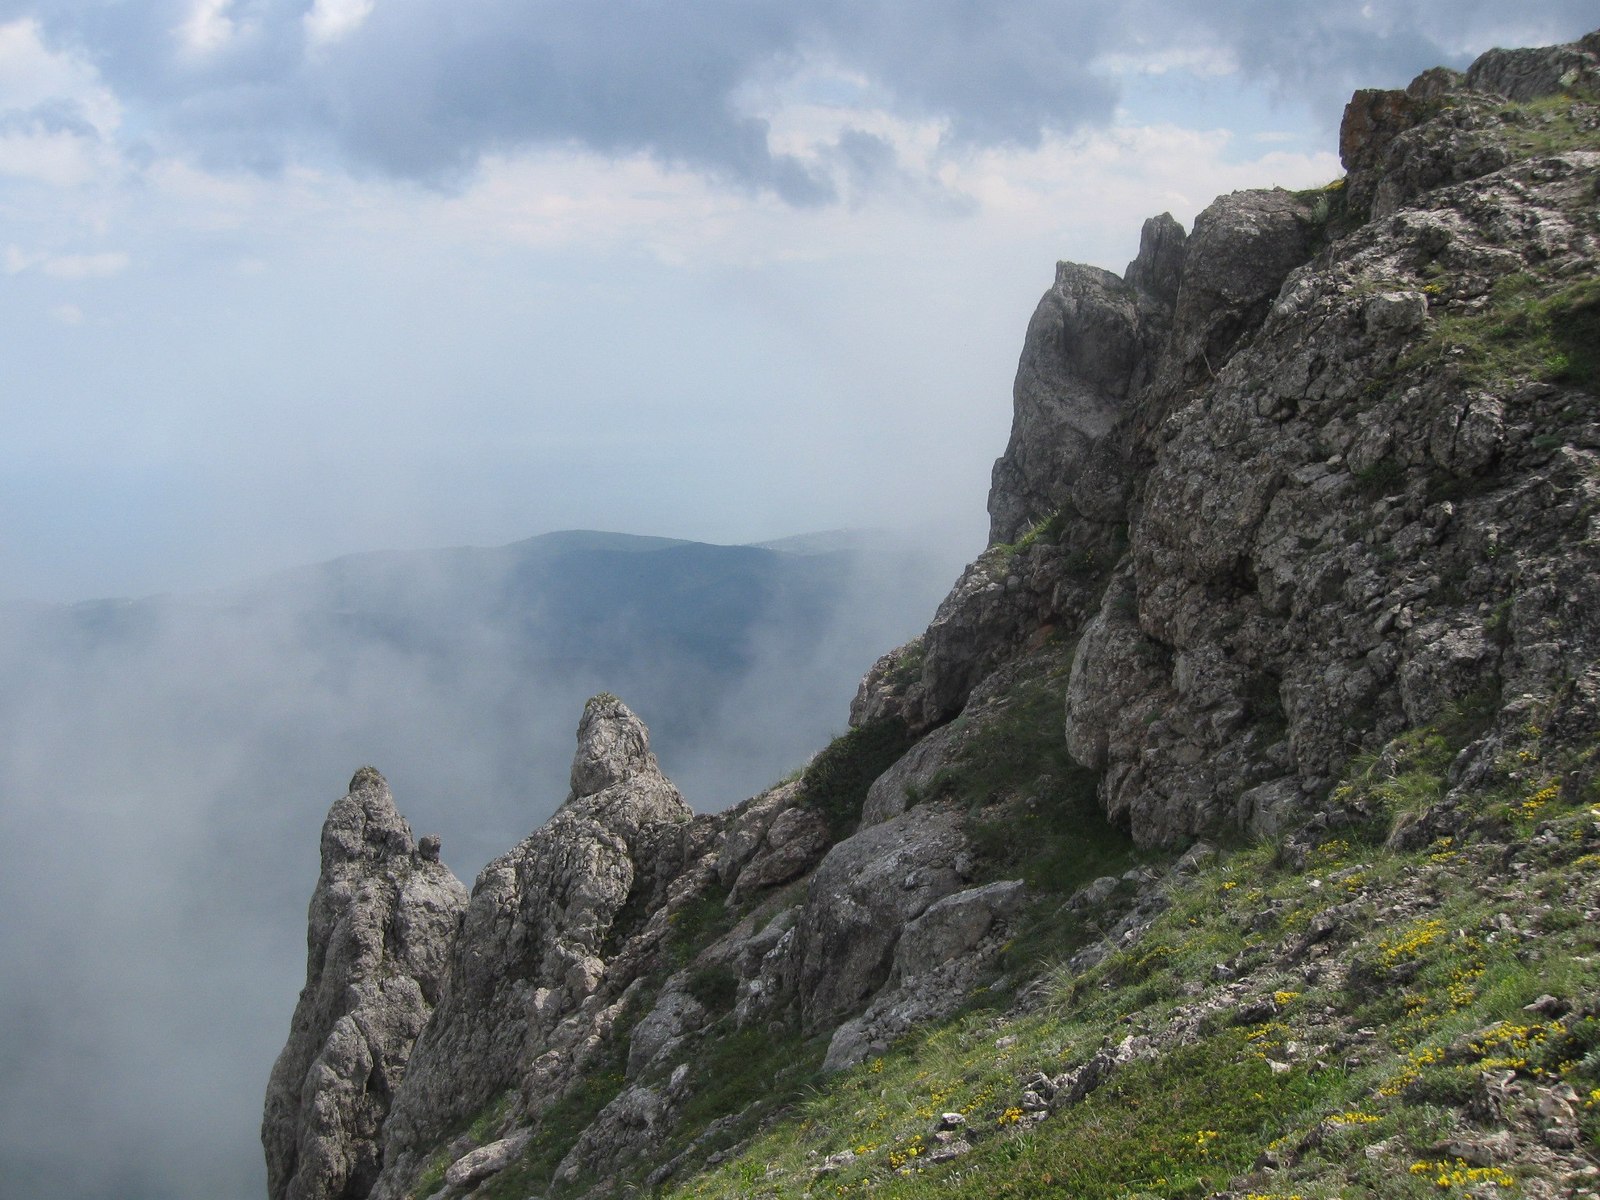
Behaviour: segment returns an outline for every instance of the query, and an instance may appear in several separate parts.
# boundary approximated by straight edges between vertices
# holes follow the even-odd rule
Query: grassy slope
[[[1492,1181],[1503,1195],[1524,1194],[1519,1182],[1576,1171],[1600,1145],[1590,1108],[1600,1096],[1600,1023],[1582,1009],[1600,982],[1600,931],[1589,918],[1600,905],[1600,798],[1592,783],[1564,788],[1558,782],[1576,756],[1549,761],[1539,731],[1530,729],[1497,766],[1496,781],[1468,798],[1472,832],[1406,852],[1383,848],[1384,834],[1442,796],[1452,748],[1443,731],[1414,732],[1353,770],[1340,799],[1373,819],[1300,849],[1298,866],[1270,847],[1234,847],[1170,890],[1170,906],[1144,937],[1077,978],[1062,973],[1025,1010],[979,1011],[921,1034],[860,1069],[828,1081],[737,1157],[669,1192],[674,1197],[832,1196],[1071,1197],[1198,1196],[1230,1187],[1252,1197],[1464,1194]],[[1526,1130],[1512,1153],[1459,1163],[1450,1142],[1472,1141],[1499,1124],[1472,1103],[1500,1071],[1531,1096],[1564,1082],[1577,1090],[1583,1146],[1558,1154]],[[1033,1119],[1024,1092],[1036,1074],[1057,1075],[1131,1036],[1149,1037],[1154,1053],[1122,1068],[1085,1100]],[[931,1166],[942,1113],[963,1114],[971,1153]],[[1523,1008],[1551,991],[1568,1007],[1552,1018]],[[855,1155],[819,1175],[823,1162],[848,1150]]]

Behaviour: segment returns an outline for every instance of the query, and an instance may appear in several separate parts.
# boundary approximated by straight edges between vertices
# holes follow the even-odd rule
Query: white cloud
[[[61,304],[50,309],[50,314],[53,319],[64,325],[75,326],[82,323],[84,316],[82,309],[72,304]]]
[[[43,262],[41,268],[47,274],[58,279],[73,280],[109,277],[120,273],[128,267],[130,260],[128,255],[121,251],[96,254],[65,255],[49,258]]]
[[[235,23],[228,11],[233,0],[195,0],[187,16],[175,32],[183,49],[192,55],[205,56],[217,51],[233,39],[237,31]]]
[[[95,69],[86,59],[48,49],[41,40],[39,24],[30,18],[0,25],[0,112],[23,112],[51,102],[69,101],[91,126],[105,136],[115,131],[121,123],[121,107],[112,92],[102,84]]]
[[[35,270],[54,278],[73,281],[95,278],[103,278],[118,274],[129,266],[130,258],[126,253],[118,251],[93,254],[53,254],[26,251],[15,245],[9,245],[4,253],[5,271],[13,275]]]
[[[315,0],[313,7],[304,17],[304,25],[308,40],[315,44],[332,42],[347,36],[361,26],[373,10],[373,0]]]
[[[115,156],[101,143],[66,132],[29,131],[0,134],[0,174],[64,189],[82,186],[91,182],[115,162]]]
[[[1118,77],[1151,77],[1179,73],[1204,78],[1212,78],[1233,75],[1239,71],[1238,61],[1231,49],[1224,46],[1196,45],[1122,51],[1104,54],[1094,60],[1095,71]]]
[[[641,156],[621,161],[574,153],[503,156],[487,161],[474,185],[456,197],[408,197],[414,221],[447,237],[500,240],[540,249],[635,248],[663,262],[751,266],[784,261],[821,261],[863,254],[910,253],[933,236],[1019,244],[1036,239],[1071,257],[1095,258],[1137,236],[1139,220],[1167,208],[1187,224],[1215,195],[1250,186],[1310,187],[1341,174],[1336,154],[1304,152],[1276,142],[1240,157],[1228,131],[1127,124],[1076,137],[1046,138],[1037,149],[1012,148],[950,153],[926,125],[895,122],[884,114],[828,112],[809,109],[773,135],[815,149],[842,127],[866,127],[894,148],[903,172],[924,179],[928,195],[921,201],[899,193],[867,195],[850,208],[793,209],[772,198],[720,190],[693,173],[671,171]]]

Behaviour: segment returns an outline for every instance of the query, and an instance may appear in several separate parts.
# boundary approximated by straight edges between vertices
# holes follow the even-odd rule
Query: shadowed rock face
[[[290,1038],[272,1071],[262,1130],[271,1200],[340,1200],[365,1196],[379,1173],[378,1137],[413,1044],[442,993],[448,950],[467,899],[466,890],[437,859],[437,839],[431,839],[432,862],[421,854],[380,773],[366,766],[351,781],[349,793],[332,806],[321,834],[321,872],[309,910],[307,981],[293,1017]]]
[[[1165,333],[1165,317],[1172,299],[1165,289],[1174,275],[1183,237],[1181,229],[1168,217],[1153,222],[1135,265],[1143,289],[1100,269],[1069,263],[1058,263],[1055,285],[1043,296],[1029,324],[1013,390],[1014,418],[1010,443],[994,467],[989,502],[992,543],[1010,542],[1069,502],[1073,483],[1084,468],[1097,443],[1109,433],[1130,393],[1146,382],[1145,372]]]

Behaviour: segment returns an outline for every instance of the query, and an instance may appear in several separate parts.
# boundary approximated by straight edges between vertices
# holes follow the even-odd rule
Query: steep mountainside
[[[657,770],[638,719],[610,695],[584,709],[571,794],[558,817],[481,875],[448,951],[449,967],[380,1130],[347,1117],[354,1093],[345,1076],[305,1073],[300,1110],[329,1114],[325,1140],[286,1137],[293,1112],[270,1107],[263,1131],[280,1197],[807,1196],[1587,1195],[1600,1188],[1600,664],[1600,282],[1600,33],[1572,46],[1485,54],[1468,72],[1428,71],[1404,91],[1357,93],[1341,132],[1346,177],[1312,193],[1244,192],[1217,199],[1186,234],[1169,216],[1152,219],[1124,276],[1064,263],[1029,326],[1016,380],[1014,436],[994,472],[991,546],[961,577],[922,637],[881,658],[860,686],[849,731],[791,779],[721,815],[693,816]],[[295,1038],[334,1038],[344,1015],[307,991]],[[378,1176],[325,1181],[328,1160],[381,1163]],[[371,1061],[403,1057],[385,1023],[372,1023]]]

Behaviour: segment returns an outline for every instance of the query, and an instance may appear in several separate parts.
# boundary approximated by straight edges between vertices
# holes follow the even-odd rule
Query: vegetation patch
[[[1525,378],[1569,384],[1593,391],[1600,382],[1600,280],[1589,278],[1555,284],[1524,271],[1502,277],[1491,288],[1485,308],[1477,313],[1447,313],[1437,318],[1434,334],[1401,361],[1401,369],[1420,369],[1441,361],[1454,362],[1465,383],[1494,385]]]
[[[673,967],[682,967],[693,961],[703,949],[729,930],[735,922],[736,915],[727,905],[728,889],[713,881],[702,891],[669,915],[669,930],[666,940],[667,953]]]
[[[1312,230],[1314,250],[1318,250],[1349,232],[1360,223],[1350,211],[1345,179],[1341,177],[1323,186],[1295,192],[1293,197],[1306,208],[1305,220]]]
[[[1487,694],[1353,764],[1335,793],[1358,819],[1292,851],[1268,845],[1229,849],[1188,877],[1169,876],[1163,910],[1143,936],[1083,972],[1047,974],[1042,998],[1025,1010],[971,1011],[915,1035],[853,1071],[814,1081],[788,1112],[728,1160],[668,1190],[674,1198],[799,1200],[804,1196],[1196,1198],[1223,1191],[1245,1198],[1518,1196],[1533,1169],[1520,1159],[1467,1163],[1443,1147],[1482,1135],[1483,1079],[1505,1075],[1529,1098],[1561,1085],[1577,1092],[1581,1140],[1574,1163],[1600,1148],[1600,929],[1592,921],[1544,921],[1544,916],[1600,905],[1600,797],[1574,752],[1556,749],[1538,724],[1497,732],[1495,768],[1486,787],[1466,798],[1449,791],[1447,775],[1459,749],[1486,732],[1494,707]],[[1076,1103],[1027,1106],[1034,1080],[1080,1069],[1102,1050],[1147,1036],[1149,1044]],[[1463,830],[1408,852],[1385,848],[1389,828],[1446,799],[1468,818]],[[956,1113],[967,1153],[934,1164],[949,1117]],[[962,787],[1011,787],[1002,774],[944,781],[956,796]],[[729,1043],[729,1056],[761,1052]]]
[[[1406,480],[1406,467],[1394,457],[1385,457],[1377,460],[1364,469],[1353,473],[1357,491],[1365,499],[1372,500],[1404,491]]]
[[[868,789],[874,780],[892,765],[909,747],[913,741],[903,720],[897,717],[887,717],[852,729],[834,740],[813,758],[802,774],[799,795],[801,802],[823,814],[835,839],[848,836],[858,825]]]
[[[1504,106],[1499,112],[1505,123],[1496,134],[1523,156],[1554,155],[1577,149],[1594,149],[1600,142],[1600,116],[1595,107],[1600,98],[1580,89],[1570,89],[1566,94],[1539,98],[1532,101]]]
[[[1098,876],[1123,872],[1139,860],[1130,836],[1107,821],[1097,799],[1098,775],[1076,763],[1066,748],[1064,708],[1071,654],[1059,656],[1050,670],[1023,679],[971,719],[971,731],[956,751],[953,763],[936,774],[919,799],[951,798],[962,804],[967,812],[966,831],[980,860],[980,875],[985,879],[1022,878],[1032,891],[1065,895]]]

